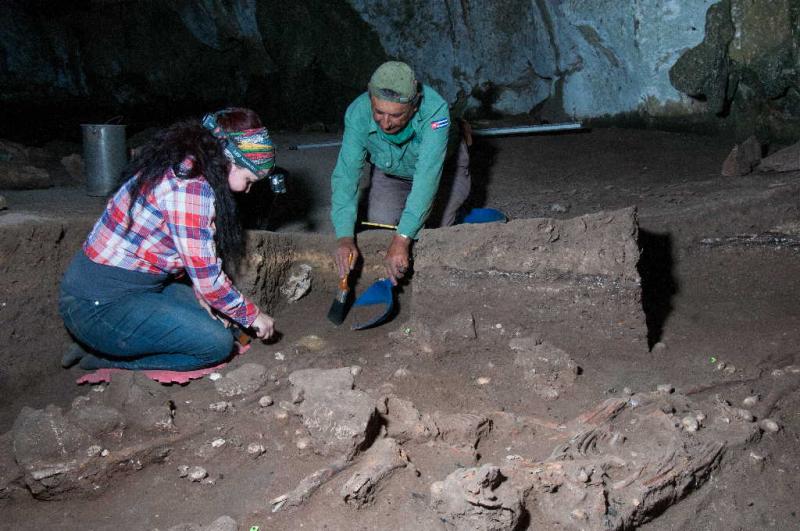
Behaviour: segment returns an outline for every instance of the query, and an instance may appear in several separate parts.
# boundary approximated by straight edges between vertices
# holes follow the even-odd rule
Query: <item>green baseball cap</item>
[[[373,74],[368,85],[370,95],[382,100],[400,103],[416,103],[419,95],[419,86],[413,71],[409,65],[403,62],[395,61],[388,61],[379,66]]]

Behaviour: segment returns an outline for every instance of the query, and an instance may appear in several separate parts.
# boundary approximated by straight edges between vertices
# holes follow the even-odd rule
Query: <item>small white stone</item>
[[[275,417],[278,420],[284,420],[288,419],[288,412],[282,409],[276,410]]]
[[[623,390],[623,394],[627,395],[629,396],[633,394],[633,392],[631,388],[629,387],[624,387]]]
[[[274,358],[279,361],[281,361],[285,360],[285,355],[281,352],[277,352],[274,354]]]
[[[696,419],[698,423],[702,423],[706,418],[706,414],[703,412],[698,410],[694,412],[695,414],[695,419]]]
[[[723,373],[728,376],[732,376],[736,373],[737,369],[734,365],[728,365],[723,369]]]
[[[657,342],[652,348],[652,352],[662,352],[666,350],[667,349],[667,345],[665,343],[661,342]]]
[[[685,416],[682,420],[683,429],[688,432],[692,433],[696,432],[699,428],[699,424],[695,416]]]
[[[588,474],[585,469],[581,467],[578,472],[576,478],[579,482],[583,483],[587,483],[588,482],[590,478]]]
[[[657,386],[657,391],[660,393],[666,394],[670,394],[674,391],[674,387],[670,384],[662,384]]]
[[[306,437],[302,437],[297,439],[296,443],[296,447],[301,450],[303,450],[309,447],[311,443],[310,439]]]
[[[408,376],[409,375],[409,371],[405,368],[398,368],[394,373],[394,377],[397,378],[404,378]]]
[[[354,365],[350,367],[350,372],[353,377],[358,376],[362,371],[362,367],[357,365]]]
[[[779,369],[776,369],[771,372],[771,375],[776,378],[784,376],[785,372],[783,370]]]
[[[255,457],[259,456],[265,452],[266,450],[262,444],[253,442],[249,444],[247,448],[247,453]]]
[[[95,457],[101,454],[102,450],[103,450],[101,446],[97,445],[93,445],[88,448],[87,447],[87,452],[86,452],[88,457]]]
[[[790,365],[783,368],[784,372],[787,373],[796,374],[800,373],[800,366],[794,365]]]
[[[209,410],[217,412],[223,412],[233,405],[229,402],[223,401],[219,401],[221,402],[216,402],[209,404]]]
[[[511,461],[521,460],[523,459],[522,456],[514,454],[515,455],[507,455],[505,458],[506,460]]]
[[[271,406],[274,402],[271,396],[267,395],[260,397],[258,404],[262,407],[267,407]]]
[[[107,457],[110,453],[111,452],[107,449],[103,449],[100,454],[103,457]]]
[[[495,328],[498,329],[502,329],[503,327],[504,326],[500,323],[496,323],[498,324],[495,324]]]
[[[756,419],[749,410],[740,408],[736,410],[736,414],[738,419],[748,422],[752,422]]]
[[[766,419],[761,420],[759,425],[763,431],[767,432],[774,433],[778,432],[781,428],[779,424],[775,420],[768,418],[764,418]]]
[[[106,390],[106,386],[104,385],[97,385],[99,386],[94,386],[92,389],[92,391],[98,393],[102,393]]]
[[[219,373],[217,372],[213,372],[209,374],[209,378],[211,381],[215,381],[220,379],[223,376]]]
[[[479,385],[486,385],[490,383],[491,382],[491,378],[487,377],[478,377],[475,382]]]
[[[214,448],[218,448],[226,444],[226,440],[222,438],[217,438],[211,442],[211,446]]]
[[[189,470],[189,466],[184,464],[185,465],[178,465],[177,469],[181,478],[187,477]]]
[[[751,451],[749,455],[752,460],[757,463],[763,462],[765,460],[765,456],[761,454],[759,454],[753,451]]]
[[[716,364],[716,370],[721,371],[725,369],[727,365],[725,362],[721,361]]]
[[[746,407],[751,407],[758,403],[759,399],[759,395],[752,395],[754,396],[749,396],[744,399],[742,404]]]
[[[188,470],[187,476],[190,481],[194,482],[198,482],[202,480],[208,476],[208,472],[202,467],[198,466],[194,466]]]

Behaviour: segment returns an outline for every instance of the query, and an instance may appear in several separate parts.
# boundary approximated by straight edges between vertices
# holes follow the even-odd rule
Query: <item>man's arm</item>
[[[364,120],[363,103],[360,98],[352,103],[345,114],[345,128],[342,145],[339,154],[331,179],[332,196],[331,201],[331,215],[337,239],[345,237],[353,238],[358,206],[358,191],[360,177],[364,166],[366,154],[366,144],[369,122]],[[365,118],[370,119],[368,111]]]

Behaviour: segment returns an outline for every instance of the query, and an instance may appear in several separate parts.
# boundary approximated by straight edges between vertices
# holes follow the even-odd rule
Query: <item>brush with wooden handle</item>
[[[348,308],[346,304],[349,293],[349,289],[348,280],[350,268],[353,258],[352,252],[348,258],[348,268],[343,277],[340,278],[336,295],[328,313],[327,318],[334,324],[338,326],[342,324],[346,316]]]

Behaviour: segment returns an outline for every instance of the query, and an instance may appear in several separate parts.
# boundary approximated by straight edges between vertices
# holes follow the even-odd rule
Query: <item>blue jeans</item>
[[[81,359],[81,367],[86,369],[117,368],[136,370],[156,369],[186,371],[220,364],[232,354],[234,340],[232,333],[219,321],[212,319],[197,301],[191,286],[173,281],[160,292],[145,291],[124,296],[106,303],[78,298],[62,292],[59,303],[59,309],[66,327],[77,340],[93,352]]]

